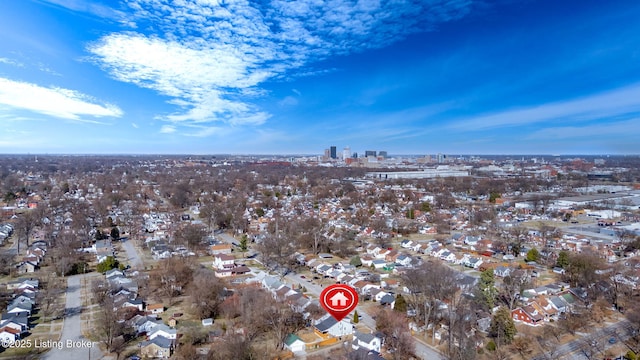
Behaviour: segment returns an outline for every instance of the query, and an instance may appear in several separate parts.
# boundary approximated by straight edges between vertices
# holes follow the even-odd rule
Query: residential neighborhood
[[[120,157],[87,164],[86,169],[71,176],[40,169],[45,161],[74,169],[83,163],[65,164],[61,158],[46,158],[14,164],[11,158],[0,159],[15,170],[2,181],[5,196],[0,231],[2,239],[4,286],[0,337],[4,343],[66,340],[67,324],[78,321],[77,333],[89,339],[93,350],[108,358],[158,358],[221,359],[250,357],[325,359],[490,359],[500,354],[506,358],[566,358],[627,356],[637,348],[640,309],[636,298],[640,277],[640,192],[638,168],[579,159],[453,159],[443,164],[465,176],[423,177],[419,170],[435,166],[426,159],[377,159],[375,173],[363,162],[338,162],[326,157],[283,159]],[[336,283],[354,288],[360,299],[355,310],[339,322],[318,303],[321,290]],[[36,349],[21,349],[56,358],[73,349]],[[593,168],[606,169],[617,179],[590,178]],[[340,292],[329,300],[342,307],[349,299]],[[8,356],[19,355],[16,348],[4,347]],[[78,295],[70,292],[72,282],[80,284]],[[79,301],[80,307],[69,307],[69,301]]]

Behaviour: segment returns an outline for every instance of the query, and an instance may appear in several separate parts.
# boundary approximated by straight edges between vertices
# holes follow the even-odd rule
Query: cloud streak
[[[73,90],[54,87],[49,88],[30,83],[10,80],[5,78],[0,78],[0,104],[7,108],[26,110],[59,118],[82,122],[96,122],[82,118],[83,116],[100,117],[120,117],[124,114],[121,109],[114,105],[102,102],[89,96]]]
[[[94,61],[116,79],[150,89],[171,98],[170,102],[178,107],[175,113],[160,115],[161,119],[172,123],[174,128],[215,122],[233,126],[264,124],[272,116],[251,102],[251,97],[264,95],[263,84],[268,81],[283,80],[302,74],[315,74],[318,70],[309,68],[310,64],[337,55],[343,55],[386,46],[416,32],[432,30],[437,24],[461,18],[470,11],[471,0],[433,0],[429,1],[377,0],[362,1],[338,0],[319,2],[313,0],[256,2],[243,0],[230,2],[195,0],[177,2],[165,0],[132,0],[127,3],[133,10],[133,16],[127,21],[135,22],[137,29],[154,29],[150,32],[124,32],[108,34],[88,47]]]
[[[618,89],[590,96],[565,101],[546,104],[515,110],[509,110],[492,114],[466,119],[452,123],[449,127],[456,130],[477,131],[495,128],[523,126],[524,125],[554,121],[589,121],[604,118],[627,116],[640,111],[640,84]]]

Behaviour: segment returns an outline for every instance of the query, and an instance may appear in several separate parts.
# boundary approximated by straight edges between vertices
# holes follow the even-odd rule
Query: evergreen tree
[[[359,316],[357,310],[354,312],[353,321],[354,324],[359,323]]]
[[[117,240],[120,238],[120,233],[118,228],[117,227],[113,227],[111,230],[110,234],[112,239]]]
[[[495,301],[497,294],[497,290],[495,286],[495,278],[493,269],[488,269],[480,273],[480,280],[478,286],[480,293],[480,297],[482,300],[484,305],[490,310],[495,306]]]
[[[565,268],[569,265],[569,256],[567,252],[565,251],[560,251],[560,253],[558,255],[556,266],[560,267],[564,269]]]
[[[103,273],[110,270],[118,267],[119,266],[119,262],[112,256],[108,256],[108,257],[97,265],[97,272]]]
[[[529,262],[533,261],[534,262],[538,261],[540,257],[540,253],[539,252],[536,248],[531,248],[527,253],[526,257],[526,261]]]
[[[407,310],[407,305],[406,301],[402,295],[398,294],[396,297],[395,301],[394,310],[404,314],[406,314]]]
[[[495,339],[496,343],[500,343],[507,344],[511,343],[517,333],[517,329],[516,328],[509,309],[503,306],[498,309],[493,316],[490,326],[489,331],[489,336]]]
[[[361,260],[359,256],[353,256],[350,261],[350,265],[357,267],[363,266]]]
[[[246,234],[243,234],[240,241],[240,248],[242,252],[246,252],[248,248],[248,239]]]

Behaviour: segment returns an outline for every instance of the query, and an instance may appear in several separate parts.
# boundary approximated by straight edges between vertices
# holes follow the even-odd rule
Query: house
[[[161,337],[168,339],[175,340],[177,337],[177,333],[176,329],[170,328],[170,327],[166,325],[161,323],[151,329],[151,330],[148,334],[148,338],[149,340],[153,340],[154,338]]]
[[[392,309],[394,308],[395,304],[395,298],[393,295],[386,293],[379,301],[379,303],[383,306],[389,305]]]
[[[439,255],[440,259],[444,261],[450,262],[450,263],[455,261],[456,259],[456,255],[453,253],[449,251],[445,251]]]
[[[511,311],[512,319],[517,322],[521,322],[527,325],[536,326],[541,325],[544,319],[544,315],[540,314],[533,306],[529,305],[523,307],[519,307]]]
[[[414,244],[413,241],[406,239],[404,240],[402,240],[401,245],[402,248],[412,248]]]
[[[306,347],[306,345],[303,340],[296,335],[294,334],[290,334],[285,338],[284,343],[286,348],[295,354],[304,354]]]
[[[563,313],[567,312],[568,308],[566,303],[561,296],[552,296],[548,298],[549,304],[555,308],[558,313]]]
[[[412,257],[406,254],[402,254],[397,257],[396,262],[397,263],[403,266],[409,266],[411,265]]]
[[[362,347],[356,350],[355,350],[348,354],[347,359],[350,360],[384,360],[380,353],[373,351],[365,349],[367,348]]]
[[[234,263],[235,259],[233,256],[225,254],[218,254],[214,256],[213,267],[220,270],[224,269],[228,269],[234,267]]]
[[[502,265],[495,268],[494,271],[495,276],[501,277],[503,278],[508,276],[511,274],[511,270],[509,267],[503,266]]]
[[[143,311],[144,305],[144,301],[140,298],[136,298],[134,299],[128,299],[124,301],[123,301],[121,306],[122,308],[129,307],[135,308],[139,311]]]
[[[146,309],[146,311],[151,313],[154,314],[159,314],[164,312],[164,305],[160,303],[155,303],[157,304],[147,304]]]
[[[230,244],[218,244],[214,245],[210,245],[209,251],[211,255],[224,254],[231,254],[232,250],[232,248]]]
[[[375,269],[382,269],[386,264],[385,260],[377,259],[372,261],[372,265],[373,265]]]
[[[355,331],[353,336],[352,347],[355,351],[361,348],[366,348],[367,350],[379,352],[381,351],[381,344],[382,342],[380,338],[372,334],[364,333],[357,331]]]
[[[20,330],[15,330],[17,329],[10,327],[7,326],[0,328],[0,343],[4,345],[7,344],[5,345],[11,344],[20,339]]]
[[[162,323],[161,321],[154,317],[150,316],[145,316],[137,315],[131,319],[132,326],[136,331],[138,335],[144,333],[148,333],[155,327]]]
[[[471,268],[478,269],[483,262],[481,259],[473,257],[472,257],[468,259],[467,260],[464,264],[466,266]]]
[[[32,313],[33,306],[31,303],[19,302],[17,303],[11,303],[7,308],[6,313],[11,314],[21,314],[26,313],[27,317],[31,316],[31,311]]]
[[[0,327],[9,327],[19,331],[21,335],[27,332],[29,328],[28,316],[25,314],[11,314],[3,313],[1,317],[0,323]]]
[[[324,337],[328,336],[338,337],[345,336],[351,334],[353,330],[353,326],[348,320],[344,319],[337,321],[334,317],[327,314],[319,322],[315,324],[315,331],[319,336]]]
[[[7,283],[6,286],[7,290],[14,290],[22,288],[27,288],[31,289],[35,291],[39,288],[39,280],[37,279],[21,279],[23,280],[19,280]]]
[[[374,294],[372,291],[372,298],[379,302],[380,301],[384,298],[384,296],[388,295],[388,293],[379,289],[376,290],[378,291]]]
[[[32,273],[36,271],[39,267],[35,262],[29,261],[22,261],[16,265],[16,272],[19,273]]]
[[[535,301],[530,304],[544,315],[546,321],[552,320],[557,321],[558,319],[558,312],[548,299],[544,296],[538,296]]]
[[[109,270],[108,271],[104,273],[107,280],[117,276],[124,277],[124,272],[116,268]]]
[[[139,345],[141,354],[143,358],[160,358],[167,359],[171,356],[173,347],[173,343],[171,339],[166,338],[159,336],[148,341],[144,341]]]

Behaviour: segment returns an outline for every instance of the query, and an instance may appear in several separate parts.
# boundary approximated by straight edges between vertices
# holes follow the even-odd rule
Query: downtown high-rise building
[[[348,146],[343,149],[342,158],[344,160],[351,158],[351,151],[349,146]]]
[[[331,146],[330,149],[330,158],[333,159],[337,159],[337,147],[335,146]]]

